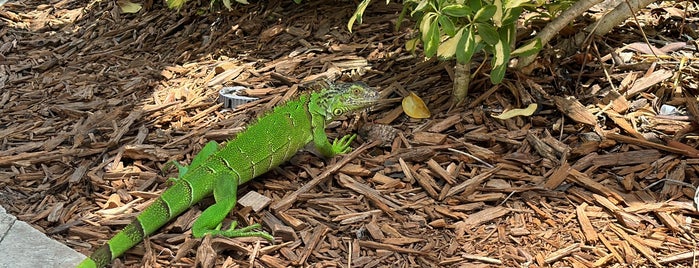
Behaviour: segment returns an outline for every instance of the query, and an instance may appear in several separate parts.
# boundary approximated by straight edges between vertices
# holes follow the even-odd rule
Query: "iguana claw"
[[[220,230],[222,225],[220,224],[213,230],[206,231],[204,234],[218,235],[231,238],[234,237],[250,237],[254,236],[263,238],[268,240],[274,243],[274,237],[268,233],[264,231],[251,231],[255,229],[261,228],[261,225],[258,223],[247,226],[239,229],[235,229],[237,226],[237,221],[233,221],[230,226],[228,230]]]
[[[333,154],[337,155],[338,154],[345,154],[351,152],[352,148],[350,146],[351,142],[356,138],[356,134],[352,134],[350,135],[346,135],[339,140],[335,139],[332,144],[332,148]]]

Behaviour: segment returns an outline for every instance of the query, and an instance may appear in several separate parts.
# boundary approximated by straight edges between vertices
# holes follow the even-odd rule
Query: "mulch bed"
[[[123,227],[168,186],[167,177],[176,177],[176,170],[164,168],[170,159],[188,163],[208,140],[225,141],[263,112],[305,90],[307,84],[320,80],[362,80],[382,90],[383,102],[367,113],[345,118],[327,129],[331,138],[359,131],[354,152],[327,161],[303,151],[286,164],[241,187],[238,196],[253,200],[250,207],[238,206],[226,222],[236,219],[244,226],[257,221],[280,239],[275,244],[256,238],[192,238],[189,228],[198,214],[214,201],[207,198],[116,261],[114,266],[189,267],[199,262],[207,267],[253,266],[257,267],[496,266],[564,267],[637,266],[692,267],[699,252],[693,185],[699,185],[697,43],[666,48],[658,61],[644,55],[643,46],[624,46],[643,39],[632,22],[606,37],[595,38],[597,48],[559,59],[554,43],[531,75],[511,72],[503,84],[493,87],[483,73],[475,77],[466,103],[454,106],[450,98],[454,62],[427,61],[405,50],[404,43],[415,35],[410,21],[394,32],[401,4],[372,3],[362,25],[349,34],[345,26],[356,5],[351,2],[310,2],[274,1],[238,6],[232,11],[207,11],[208,2],[174,12],[148,0],[139,14],[122,14],[115,2],[60,1],[47,4],[31,0],[6,3],[0,13],[0,204],[18,218],[86,255]],[[660,40],[677,42],[696,34],[699,12],[695,4],[659,4],[639,15],[653,44],[662,47]],[[233,110],[223,109],[217,101],[219,88],[232,85],[246,86],[250,95],[261,99]],[[402,113],[400,96],[413,90],[427,102],[433,116],[424,120],[411,119]],[[500,120],[491,116],[507,109],[522,108],[536,102],[542,108],[533,116]],[[687,5],[685,20],[673,15]]]

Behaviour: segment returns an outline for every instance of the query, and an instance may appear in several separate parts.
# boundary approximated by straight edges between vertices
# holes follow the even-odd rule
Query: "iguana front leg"
[[[237,197],[238,179],[232,174],[226,173],[217,174],[214,182],[213,193],[216,203],[207,208],[197,219],[193,225],[192,230],[193,236],[197,238],[203,237],[207,234],[218,235],[228,237],[246,237],[255,236],[267,239],[274,242],[274,237],[263,231],[252,231],[253,229],[260,228],[261,224],[255,224],[239,229],[234,229],[237,225],[236,221],[232,222],[231,227],[227,230],[220,230],[223,220],[234,207],[237,201]]]
[[[351,142],[356,138],[356,134],[346,135],[340,139],[335,139],[332,144],[329,141],[326,133],[325,132],[325,120],[322,116],[318,116],[312,115],[311,125],[313,134],[313,141],[315,146],[322,155],[327,158],[331,158],[338,154],[343,154],[348,153],[352,150],[350,146]]]

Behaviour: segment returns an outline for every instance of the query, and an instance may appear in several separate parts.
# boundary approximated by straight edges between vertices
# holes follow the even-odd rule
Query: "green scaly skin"
[[[325,126],[339,115],[366,108],[376,103],[378,99],[378,92],[361,82],[333,85],[278,106],[220,148],[216,141],[209,142],[193,160],[189,167],[178,166],[180,173],[174,184],[150,205],[131,223],[76,267],[83,268],[105,266],[177,216],[204,198],[213,194],[216,203],[205,209],[193,224],[192,231],[194,237],[199,238],[208,234],[229,237],[244,237],[255,236],[273,240],[272,236],[263,231],[253,231],[261,225],[256,224],[239,229],[234,229],[237,223],[233,222],[229,230],[220,230],[222,221],[235,206],[237,199],[236,195],[238,186],[270,170],[288,160],[308,143],[312,142],[321,154],[328,158],[351,151],[350,144],[357,135],[348,135],[330,144],[325,133]]]

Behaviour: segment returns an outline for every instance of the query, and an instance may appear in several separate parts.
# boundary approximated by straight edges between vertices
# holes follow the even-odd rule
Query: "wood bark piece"
[[[281,237],[283,241],[296,241],[298,238],[294,229],[289,226],[285,225],[281,220],[277,218],[268,211],[263,211],[261,218],[264,223],[272,229],[272,235],[276,237]]]
[[[436,200],[439,198],[439,193],[437,192],[437,188],[436,183],[433,178],[423,170],[421,170],[421,172],[415,174],[414,176],[418,183],[427,193],[430,197]],[[407,172],[413,172],[409,170],[408,170]]]
[[[659,159],[661,155],[659,151],[655,150],[639,150],[637,151],[632,151],[617,153],[613,153],[605,155],[599,155],[594,158],[591,162],[596,166],[615,166],[630,165],[646,163],[650,163]]]
[[[0,158],[0,166],[18,165],[23,166],[27,166],[45,162],[58,161],[63,157],[71,157],[75,156],[82,157],[101,153],[104,149],[60,149],[55,151],[49,152],[29,152]]]
[[[461,121],[461,115],[459,114],[455,114],[450,116],[439,121],[430,127],[427,131],[434,133],[441,133],[446,130],[453,126]]]
[[[250,191],[238,200],[237,203],[243,206],[250,207],[256,212],[260,211],[264,208],[271,203],[271,199],[254,191]]]
[[[343,166],[353,159],[366,150],[375,146],[379,144],[379,141],[374,141],[374,142],[367,144],[361,146],[349,154],[345,156],[338,162],[332,166],[328,167],[325,171],[297,190],[293,193],[272,204],[270,208],[275,211],[285,210],[291,207],[292,203],[295,202],[299,194],[307,192],[325,180],[331,175],[337,171]]]
[[[636,80],[631,88],[626,92],[619,92],[623,94],[628,98],[631,98],[649,88],[652,86],[657,84],[673,76],[673,71],[662,69],[655,71],[648,76],[643,77]]]
[[[632,126],[625,117],[613,111],[606,110],[605,113],[613,122],[627,133],[631,134],[634,137],[638,139],[644,139],[643,135],[637,131],[633,125]]]
[[[291,226],[294,230],[299,231],[304,229],[308,226],[307,222],[305,222],[297,218],[290,215],[290,214],[283,211],[278,211],[280,212],[276,212],[276,215],[285,223]]]
[[[260,262],[261,262],[270,267],[279,268],[283,268],[291,266],[291,262],[280,259],[281,258],[274,257],[270,255],[263,255],[259,258]]]
[[[606,235],[599,235],[598,237],[599,239],[602,243],[611,253],[619,263],[624,264],[626,263],[625,260],[618,251],[609,241],[605,236]]]
[[[504,207],[497,206],[499,207],[493,207],[485,209],[470,215],[468,218],[462,221],[455,223],[458,227],[459,225],[464,226],[474,226],[484,224],[482,223],[488,222],[501,217],[508,214],[510,210]]]
[[[370,241],[358,240],[359,245],[362,247],[377,249],[381,249],[399,253],[405,253],[429,256],[434,254],[430,252],[425,252],[417,250],[405,248],[389,244],[382,243]]]
[[[653,255],[652,251],[646,246],[638,242],[635,237],[630,235],[620,228],[613,224],[610,224],[610,229],[619,235],[623,239],[630,244],[635,248],[651,262],[658,267],[663,267],[656,259]]]
[[[503,261],[494,258],[484,257],[485,256],[480,256],[469,254],[463,254],[462,256],[463,258],[472,260],[479,261],[486,263],[500,265],[504,264],[501,262]]]
[[[431,159],[427,161],[427,166],[434,172],[447,182],[448,184],[452,185],[456,183],[456,181],[454,177],[448,172],[439,165],[434,159]]]
[[[462,192],[466,192],[467,194],[471,194],[475,189],[477,187],[484,181],[492,176],[496,172],[500,171],[501,166],[496,166],[493,168],[485,171],[480,173],[480,174],[473,178],[465,181],[459,184],[452,187],[448,192],[445,197],[454,196],[452,195],[458,194]]]
[[[325,235],[330,229],[326,226],[321,225],[314,228],[311,234],[309,241],[306,242],[306,246],[303,251],[303,253],[298,260],[293,263],[296,265],[303,265],[313,252],[318,244],[324,239]]]
[[[566,162],[564,162],[549,176],[544,184],[544,188],[545,187],[548,189],[552,190],[556,188],[565,180],[569,173],[571,168],[569,164]]]
[[[416,143],[420,144],[424,144],[437,145],[442,144],[446,141],[447,137],[447,135],[439,133],[425,132],[418,132],[413,134],[413,141]]]
[[[576,122],[592,126],[595,126],[597,122],[595,116],[584,106],[575,98],[571,96],[565,97],[553,96],[554,103],[555,103],[558,110],[572,119]]]
[[[399,222],[405,221],[405,219],[399,214],[394,211],[400,209],[400,206],[385,198],[382,194],[368,186],[357,182],[349,176],[343,174],[339,174],[338,181],[342,186],[350,189],[358,193],[363,195],[367,198],[373,202],[373,204]]]
[[[583,203],[576,208],[576,215],[580,224],[581,229],[587,243],[592,243],[597,241],[598,237],[597,233],[591,223],[585,211],[587,207],[587,203]]]
[[[662,258],[658,260],[658,263],[662,264],[666,264],[683,261],[685,260],[692,259],[696,258],[696,256],[699,256],[699,251],[690,251],[688,252],[687,252],[676,254]]]
[[[615,133],[610,132],[605,135],[605,137],[618,141],[632,144],[644,147],[651,148],[673,153],[687,156],[692,157],[699,157],[699,155],[693,154],[692,152],[656,143],[645,140],[638,139],[625,136]]]
[[[546,255],[545,262],[548,263],[552,263],[573,253],[579,251],[581,246],[580,243],[575,243],[566,247],[553,252],[547,256]]]
[[[530,145],[535,149],[537,153],[543,157],[548,159],[556,163],[559,161],[555,150],[532,133],[530,132],[531,133],[527,133],[526,138]]]
[[[624,200],[620,195],[601,184],[593,180],[588,176],[584,173],[582,173],[574,169],[571,169],[568,178],[593,192],[600,194],[607,197],[612,197],[617,200]]]

